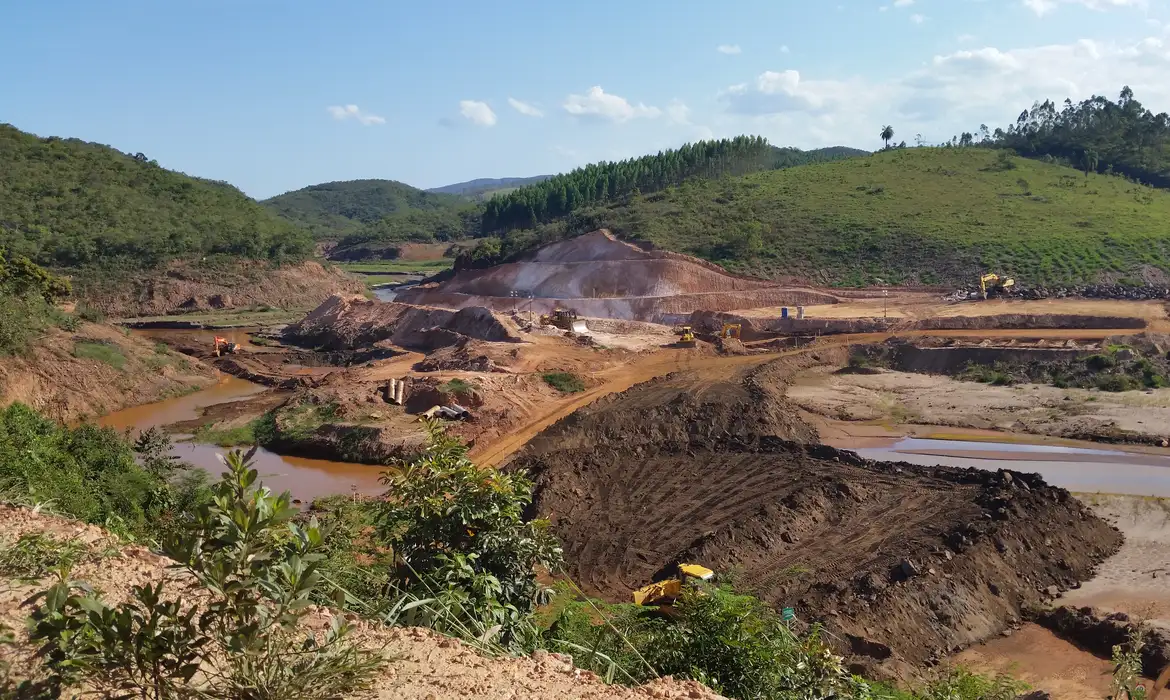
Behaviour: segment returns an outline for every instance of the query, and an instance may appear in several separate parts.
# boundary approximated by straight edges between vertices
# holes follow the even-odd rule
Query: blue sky
[[[523,176],[568,170],[583,163],[641,155],[701,138],[761,133],[777,145],[878,147],[880,126],[892,123],[898,140],[938,142],[964,130],[1005,124],[1036,99],[1115,95],[1126,82],[1149,108],[1170,111],[1170,0],[599,0],[565,3],[529,0],[420,2],[356,0],[42,0],[3,3],[0,27],[0,120],[41,135],[73,136],[148,155],[166,167],[233,183],[257,199],[323,181],[379,176],[427,188],[478,177]]]

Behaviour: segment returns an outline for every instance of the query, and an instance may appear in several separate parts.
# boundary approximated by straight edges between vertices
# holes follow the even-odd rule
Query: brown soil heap
[[[845,653],[869,674],[893,675],[999,632],[1027,606],[1090,575],[1094,566],[1120,545],[1121,536],[1062,490],[1046,485],[1038,476],[871,462],[849,452],[787,441],[815,438],[783,399],[782,381],[793,368],[784,359],[744,375],[711,382],[683,372],[643,384],[580,411],[546,430],[511,466],[531,472],[537,484],[532,512],[550,518],[564,546],[570,575],[588,592],[615,601],[629,601],[630,591],[664,574],[673,563],[695,561],[735,576],[738,586],[779,607],[794,607],[801,621],[822,620]]]
[[[420,307],[400,303],[371,301],[363,298],[334,295],[301,320],[285,329],[284,338],[296,343],[334,350],[351,350],[370,346],[382,341],[389,341],[402,347],[425,350],[455,345],[464,337],[497,342],[517,342],[521,340],[520,332],[513,321],[481,307],[464,308],[458,311]]]
[[[430,286],[401,291],[398,299],[411,303],[461,307],[475,305],[500,310],[522,309],[546,313],[555,306],[573,307],[581,316],[656,321],[664,314],[689,313],[697,309],[727,310],[763,306],[829,304],[838,300],[830,294],[782,287],[773,282],[732,275],[713,263],[668,251],[646,250],[617,240],[609,231],[601,230],[540,248],[523,260],[486,269],[462,271],[437,287]]]

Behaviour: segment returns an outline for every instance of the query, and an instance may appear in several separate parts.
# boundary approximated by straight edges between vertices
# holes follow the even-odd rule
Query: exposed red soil
[[[877,463],[826,447],[805,447],[779,438],[816,436],[784,401],[782,385],[788,359],[761,369],[715,379],[679,374],[643,384],[584,409],[546,430],[510,466],[534,474],[537,489],[532,511],[551,518],[565,548],[570,573],[586,591],[619,601],[681,560],[699,561],[724,573],[735,572],[739,584],[777,606],[795,606],[799,619],[823,621],[852,660],[872,674],[894,676],[1000,632],[1028,606],[1042,601],[1049,586],[1065,588],[1089,576],[1094,566],[1119,546],[1122,537],[1068,495],[1034,476]]]
[[[216,373],[213,368],[199,361],[156,347],[155,343],[105,324],[83,323],[75,332],[51,329],[33,344],[27,354],[0,357],[0,406],[18,401],[27,404],[53,418],[70,422],[85,416],[96,416],[127,407],[152,402],[213,384]],[[116,363],[121,357],[124,363],[119,367],[101,360],[74,356],[78,343],[106,346],[116,354],[111,357]]]
[[[336,268],[326,268],[314,260],[295,265],[278,266],[258,261],[241,262],[226,268],[203,268],[198,265],[176,261],[163,270],[109,283],[91,282],[74,284],[78,297],[112,317],[150,316],[216,310],[246,309],[261,306],[288,309],[312,308],[334,293],[361,293],[365,288],[362,282]]]

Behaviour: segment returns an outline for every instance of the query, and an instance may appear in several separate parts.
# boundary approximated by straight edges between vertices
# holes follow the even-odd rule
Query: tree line
[[[532,227],[564,216],[581,207],[608,202],[638,192],[645,193],[656,192],[694,177],[715,178],[727,175],[740,175],[774,167],[774,149],[761,136],[740,136],[730,139],[701,141],[656,154],[621,161],[595,163],[494,198],[485,203],[481,228],[484,234]]]

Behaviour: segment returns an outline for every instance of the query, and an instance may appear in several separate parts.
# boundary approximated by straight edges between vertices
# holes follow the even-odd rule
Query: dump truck
[[[1015,284],[1014,279],[1008,278],[1002,278],[998,275],[994,273],[988,273],[980,277],[980,291],[982,299],[987,299],[992,297],[1009,295]]]
[[[694,582],[703,581],[710,581],[714,576],[714,571],[698,564],[683,563],[678,565],[673,577],[652,583],[633,592],[634,604],[642,606],[668,606],[673,604],[681,594],[684,585]]]
[[[572,309],[555,308],[551,314],[546,315],[542,315],[540,319],[541,325],[551,325],[569,331],[580,334],[584,334],[588,332],[587,326],[584,321],[578,319],[576,311]]]

